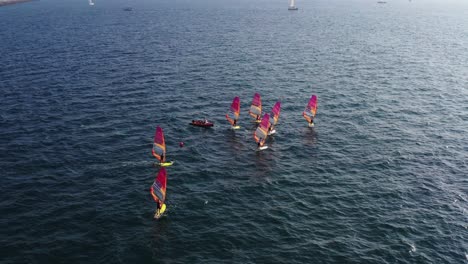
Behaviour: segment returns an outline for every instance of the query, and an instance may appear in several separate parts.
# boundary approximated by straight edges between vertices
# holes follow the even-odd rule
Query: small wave
[[[416,252],[416,248],[414,244],[412,244],[411,243],[409,252],[412,253]]]

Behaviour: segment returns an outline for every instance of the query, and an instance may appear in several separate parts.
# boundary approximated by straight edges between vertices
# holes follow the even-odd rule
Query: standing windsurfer
[[[154,182],[153,183],[150,189],[151,194],[153,199],[156,203],[156,210],[154,216],[154,218],[159,219],[164,212],[166,208],[165,201],[166,195],[167,177],[166,170],[163,166],[159,171]]]
[[[313,123],[313,118],[315,117],[311,116],[310,119],[310,124],[312,127]]]
[[[160,210],[162,207],[162,202],[159,200],[157,203],[157,211],[159,215]]]

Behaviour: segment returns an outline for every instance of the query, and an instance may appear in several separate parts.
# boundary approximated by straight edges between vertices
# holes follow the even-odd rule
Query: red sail
[[[156,202],[160,201],[164,203],[166,195],[167,175],[165,167],[161,167],[156,177],[156,178],[151,187],[151,194],[153,198]]]
[[[165,142],[163,130],[158,126],[156,129],[154,140],[154,142],[152,152],[153,156],[161,162],[165,162],[166,147]]]

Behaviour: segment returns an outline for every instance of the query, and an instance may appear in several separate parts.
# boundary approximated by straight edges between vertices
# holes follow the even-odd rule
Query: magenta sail
[[[317,97],[316,95],[312,95],[308,103],[308,104],[303,112],[303,117],[308,121],[306,122],[312,123],[314,118],[316,114],[318,103]]]
[[[278,101],[274,106],[272,110],[272,120],[270,120],[272,126],[275,126],[277,124],[279,117],[281,109],[281,103]]]
[[[249,112],[250,116],[254,118],[259,121],[262,114],[262,104],[260,95],[257,93],[255,93]]]
[[[259,145],[259,147],[262,147],[265,143],[266,137],[267,139],[268,131],[267,133],[270,123],[269,124],[270,120],[269,114],[265,114],[262,119],[254,134],[254,138],[255,140]]]

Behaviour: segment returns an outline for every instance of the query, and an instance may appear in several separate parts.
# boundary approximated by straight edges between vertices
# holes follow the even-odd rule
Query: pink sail
[[[240,111],[240,101],[239,97],[236,97],[234,98],[229,111],[226,115],[226,118],[232,126],[235,126],[239,117]]]
[[[257,143],[261,143],[259,145],[261,148],[264,144],[268,134],[267,135],[268,128],[270,123],[269,122],[270,116],[267,114],[265,114],[262,119],[254,134],[254,138]]]
[[[255,93],[249,112],[250,116],[251,116],[257,120],[261,120],[260,119],[262,112],[262,104],[260,95],[257,93]]]
[[[272,110],[272,118],[270,119],[271,127],[271,131],[277,123],[278,121],[281,109],[281,103],[278,101],[274,106]]]
[[[302,114],[305,119],[310,123],[313,118],[315,117],[317,109],[318,104],[316,95],[312,95],[310,99],[308,104]]]

